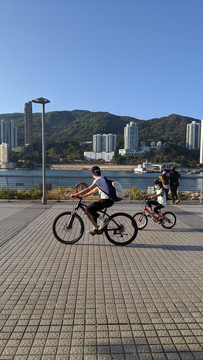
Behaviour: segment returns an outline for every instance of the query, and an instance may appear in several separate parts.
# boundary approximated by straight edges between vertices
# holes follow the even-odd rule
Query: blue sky
[[[174,113],[199,119],[203,118],[203,98],[202,94],[203,82],[203,0],[16,0],[0,0],[0,12],[1,16],[0,27],[1,34],[0,79],[0,113],[24,112],[24,102],[41,96],[50,99],[51,103],[46,105],[46,111],[74,110],[105,111],[118,115],[132,116],[139,119],[148,119],[165,116]],[[42,111],[38,104],[33,104],[33,112]]]

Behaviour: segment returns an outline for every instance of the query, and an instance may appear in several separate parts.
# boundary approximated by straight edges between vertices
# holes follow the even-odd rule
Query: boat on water
[[[200,169],[193,169],[189,171],[188,174],[200,174]]]
[[[149,163],[146,161],[144,162],[142,163],[144,164],[137,164],[139,165],[135,168],[134,169],[133,171],[136,173],[142,174],[145,173],[152,173],[153,171],[154,170],[150,170],[151,163]]]
[[[142,174],[145,173],[149,173],[153,171],[147,170],[146,168],[140,167],[142,168],[137,167],[136,169],[135,167],[133,171],[136,173]]]

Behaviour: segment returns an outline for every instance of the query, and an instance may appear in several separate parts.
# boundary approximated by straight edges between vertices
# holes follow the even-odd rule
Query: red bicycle
[[[137,212],[133,217],[135,220],[136,221],[138,230],[142,230],[143,229],[147,226],[148,222],[148,218],[150,218],[155,222],[162,225],[163,227],[167,229],[171,229],[176,223],[176,218],[175,214],[171,212],[167,212],[161,213],[161,211],[158,212],[161,214],[161,217],[157,217],[159,216],[153,212],[151,212],[148,208],[146,204],[146,197],[145,199],[145,204],[144,208],[142,212]],[[147,216],[146,214],[147,212]]]

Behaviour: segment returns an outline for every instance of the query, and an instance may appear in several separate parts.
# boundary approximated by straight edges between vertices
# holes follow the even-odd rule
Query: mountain
[[[70,141],[74,141],[79,142],[92,140],[92,135],[98,133],[113,133],[117,134],[118,140],[118,147],[123,147],[123,130],[126,124],[133,120],[137,123],[139,131],[139,141],[146,141],[146,143],[153,141],[171,142],[177,145],[185,145],[186,131],[186,125],[192,121],[200,121],[200,120],[189,117],[173,114],[166,117],[156,118],[148,120],[142,120],[127,116],[118,116],[105,112],[93,112],[81,110],[75,110],[71,111],[61,111],[47,112],[45,120],[45,133],[47,143],[66,143]],[[14,113],[12,114],[0,114],[0,120],[14,120],[15,124],[18,128],[19,145],[23,145],[24,141],[24,113]],[[33,136],[34,142],[41,142],[41,113],[33,113]]]

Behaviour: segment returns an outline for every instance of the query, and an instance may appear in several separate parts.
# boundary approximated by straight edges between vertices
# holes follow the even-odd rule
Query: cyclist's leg
[[[152,200],[147,200],[147,206],[150,212],[152,212]]]
[[[100,213],[99,217],[100,221],[99,230],[103,230],[105,228],[109,221],[109,217],[105,217],[107,216],[103,213],[103,214]],[[110,199],[101,199],[100,203],[101,201],[100,211],[105,208],[106,209],[112,206],[115,203]]]
[[[101,199],[92,203],[86,207],[85,212],[89,219],[91,221],[95,228],[98,228],[97,221],[97,220],[99,216],[98,211],[99,211],[105,208],[109,207],[113,205],[113,201],[109,199]]]
[[[157,201],[158,205],[156,207],[155,205],[154,211],[158,216],[160,219],[162,216],[162,212],[161,214],[160,209],[164,208],[164,207],[161,203],[160,205]]]
[[[96,230],[98,228],[97,221],[97,213],[95,209],[96,205],[94,204],[97,202],[94,202],[92,203],[85,208],[85,213],[87,216],[89,220],[90,220]]]
[[[152,211],[153,213],[152,206],[152,205],[156,205],[159,203],[155,200],[148,200],[147,203],[148,207],[151,213]]]

